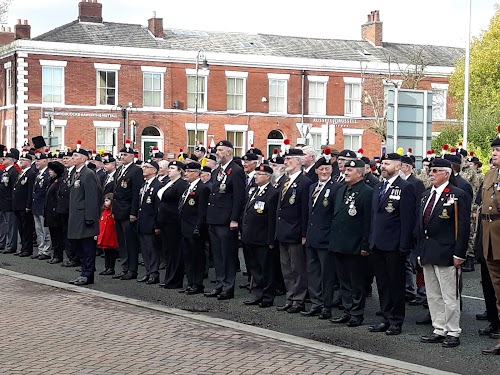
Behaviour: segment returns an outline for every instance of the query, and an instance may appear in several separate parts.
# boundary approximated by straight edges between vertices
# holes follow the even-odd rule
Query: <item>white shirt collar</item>
[[[295,180],[302,172],[300,169],[299,171],[298,171],[294,173],[289,176],[289,184],[292,184]]]
[[[396,174],[388,180],[387,181],[388,185],[387,183],[387,188],[391,187],[394,182],[399,176],[399,174]]]
[[[231,162],[233,159],[230,160],[225,164],[221,166],[221,169],[225,172],[228,166]]]
[[[189,189],[192,190],[198,183],[198,182],[202,179],[198,178],[197,179],[190,183]]]
[[[436,193],[436,201],[442,194],[445,188],[448,186],[449,182],[450,181],[446,181],[446,182],[441,185],[442,186],[436,187],[433,186],[431,190],[431,195],[434,190]]]
[[[45,171],[47,168],[46,166],[44,169],[43,167],[43,169],[39,171],[39,175],[42,175]]]
[[[82,167],[85,167],[85,165],[84,163],[81,167],[76,169],[76,172],[82,172],[80,171],[84,168]]]

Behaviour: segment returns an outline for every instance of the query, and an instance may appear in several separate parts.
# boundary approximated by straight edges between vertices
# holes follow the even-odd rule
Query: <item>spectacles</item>
[[[257,172],[253,175],[256,176],[263,176],[268,175],[270,174],[259,172]]]
[[[431,171],[429,172],[436,173],[441,172],[446,170],[441,169],[433,168],[429,170]]]

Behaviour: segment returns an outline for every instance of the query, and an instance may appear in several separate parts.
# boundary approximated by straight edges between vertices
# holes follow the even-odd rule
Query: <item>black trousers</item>
[[[68,227],[69,215],[68,213],[63,213],[61,214],[62,218],[62,225],[61,227],[63,235],[64,240],[65,252],[67,257],[69,261],[73,261],[74,262],[79,263],[79,260],[74,247],[72,240],[68,239],[67,236]]]
[[[21,242],[21,246],[20,253],[26,253],[31,255],[33,252],[33,241],[34,221],[32,213],[24,210],[17,210],[14,211],[16,219],[18,223],[18,230]]]
[[[120,220],[122,221],[115,220],[115,226],[117,235],[119,255],[122,261],[122,268],[123,272],[128,273],[134,276],[137,276],[138,270],[138,263],[139,245],[137,229],[137,222],[131,222],[128,220]]]
[[[63,260],[64,251],[65,247],[65,239],[63,235],[63,232],[60,227],[49,227],[49,230],[53,252],[53,258]]]
[[[251,291],[257,299],[266,302],[273,302],[275,297],[275,283],[274,279],[275,273],[275,266],[273,262],[274,253],[279,253],[279,248],[270,249],[268,245],[263,245],[243,244],[246,255],[245,260],[247,269],[251,275],[253,281]]]
[[[311,308],[314,309],[323,308],[331,311],[333,301],[335,278],[336,280],[335,258],[333,252],[329,252],[328,249],[317,248],[306,246],[306,266],[308,278],[308,288],[310,299],[312,304]]]
[[[160,231],[161,235],[162,249],[165,259],[165,280],[164,278],[165,287],[170,289],[181,288],[183,287],[184,272],[183,259],[180,246],[182,236],[181,235],[180,225],[177,221],[176,223],[160,223]]]
[[[205,254],[205,239],[201,236],[197,238],[183,236],[182,239],[181,246],[183,253],[183,258],[187,281],[187,286],[199,289],[204,289],[203,282],[206,261]]]
[[[480,258],[479,260],[481,265],[481,283],[486,306],[487,318],[493,328],[500,329],[500,324],[499,315],[497,309],[497,302],[494,289],[488,268],[486,263],[484,259]]]
[[[225,225],[210,225],[209,230],[214,262],[216,278],[216,284],[215,288],[220,290],[225,293],[232,294],[234,293],[238,254],[237,241],[238,231],[230,229],[229,224]]]
[[[391,325],[401,326],[405,318],[405,301],[406,279],[406,263],[407,253],[399,251],[381,251],[374,249],[370,256],[375,274],[381,309],[384,323],[388,323]]]
[[[362,319],[364,317],[364,313],[366,298],[366,281],[367,257],[363,257],[359,255],[345,254],[339,253],[335,253],[335,263],[340,286],[340,292],[345,313]]]
[[[117,249],[104,249],[105,265],[105,269],[108,270],[114,270],[115,266],[116,260],[118,257],[118,253]]]
[[[93,278],[95,270],[96,250],[96,242],[93,237],[86,237],[88,238],[77,239],[73,239],[74,244],[79,258],[81,263],[81,277]]]
[[[155,233],[145,233],[139,232],[139,240],[141,247],[142,257],[146,271],[146,275],[152,278],[159,278],[160,250],[157,246],[158,244],[157,237]]]

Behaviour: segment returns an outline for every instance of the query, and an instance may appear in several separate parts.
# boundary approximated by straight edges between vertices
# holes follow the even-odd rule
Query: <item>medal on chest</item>
[[[395,212],[394,211],[395,209],[392,202],[388,202],[387,207],[386,205],[385,210],[389,213]]]
[[[79,188],[81,185],[80,180],[75,180],[74,185],[75,188]]]
[[[254,204],[254,208],[256,211],[256,212],[260,214],[263,213],[265,205],[265,202],[261,201],[256,201]]]
[[[128,180],[122,180],[121,183],[121,187],[125,189],[128,187]]]
[[[348,205],[348,214],[352,217],[356,215],[357,213],[357,209],[355,205],[355,198],[356,194],[357,193],[353,192],[351,194],[346,197],[345,204]]]
[[[297,184],[295,183],[293,183],[291,187],[292,189],[292,193],[289,199],[289,204],[292,205],[295,203],[296,199],[296,190]]]
[[[323,200],[323,206],[326,207],[329,205],[328,198],[330,194],[330,189],[328,188],[325,193]]]
[[[20,183],[22,184],[20,185],[25,185],[27,182],[27,177],[23,177],[25,178],[22,178]]]
[[[193,206],[195,205],[195,200],[192,198],[191,197],[188,201],[188,205]]]
[[[7,172],[4,172],[2,175],[2,183],[7,187],[9,182],[9,178]]]

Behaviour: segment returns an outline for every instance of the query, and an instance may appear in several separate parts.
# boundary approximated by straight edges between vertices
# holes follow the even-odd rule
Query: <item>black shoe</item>
[[[276,310],[279,311],[286,311],[293,306],[291,305],[293,304],[287,303],[285,305],[276,307]]]
[[[266,308],[271,307],[273,306],[273,302],[271,301],[263,301],[259,303],[259,307],[262,308]]]
[[[449,348],[451,348],[456,347],[460,345],[460,341],[459,337],[458,337],[447,335],[445,339],[442,343],[442,347]]]
[[[115,270],[113,269],[107,269],[109,270],[105,270],[102,274],[103,275],[115,275]]]
[[[414,300],[416,296],[413,294],[406,294],[405,297],[405,302],[409,302]]]
[[[287,313],[293,314],[306,311],[305,310],[305,306],[293,305],[287,311]]]
[[[382,310],[381,312],[380,310],[376,312],[375,315],[378,316],[383,316]]]
[[[276,289],[275,292],[275,296],[281,296],[286,294],[286,291],[281,289]]]
[[[104,270],[100,272],[99,271],[99,275],[106,275],[106,272],[110,271],[108,270],[110,269],[106,269]]]
[[[62,267],[76,267],[80,265],[77,262],[73,261],[66,261],[61,264]]]
[[[39,255],[37,254],[33,254],[29,257],[32,259],[38,259],[39,257]]]
[[[475,270],[474,263],[474,257],[468,256],[467,256],[465,261],[462,265],[462,271],[465,272],[472,272]]]
[[[424,343],[442,343],[447,338],[444,336],[433,333],[432,334],[423,336],[421,336],[420,341]]]
[[[250,289],[250,284],[248,283],[244,283],[246,284],[240,284],[239,287],[241,289]]]
[[[137,279],[137,282],[145,282],[149,280],[149,277],[150,276],[146,275],[142,277]]]
[[[423,305],[426,300],[426,298],[425,297],[417,296],[416,298],[408,302],[410,303],[407,303],[411,306],[418,306]]]
[[[257,305],[262,301],[259,299],[255,298],[253,299],[245,300],[243,303],[243,304],[248,305]]]
[[[127,273],[127,272],[122,271],[121,273],[120,271],[120,273],[113,276],[111,277],[114,279],[122,279],[120,278],[128,274]]]
[[[204,292],[203,287],[198,287],[200,288],[191,288],[187,290],[186,290],[185,294],[188,295],[203,294]]]
[[[214,298],[215,298],[222,293],[222,290],[220,289],[214,289],[209,292],[204,293],[205,297]]]
[[[491,348],[485,349],[482,350],[482,354],[487,355],[500,355],[500,343],[497,343],[496,345]]]
[[[430,325],[432,324],[432,320],[430,314],[427,314],[424,318],[416,321],[415,323],[418,325]]]
[[[319,315],[318,314],[318,319],[322,320],[326,320],[331,318],[332,316],[331,310],[327,309],[323,309]]]
[[[484,313],[480,314],[476,314],[475,318],[477,319],[475,320],[488,320],[487,316],[487,312],[485,311]]]
[[[120,280],[129,280],[136,279],[137,277],[137,275],[134,275],[130,273],[125,274],[124,276],[120,277]]]
[[[386,331],[386,335],[399,335],[402,333],[402,329],[401,326],[391,325],[390,326]]]
[[[13,254],[17,251],[15,250],[6,250],[2,251],[2,254]]]
[[[32,254],[25,252],[23,252],[19,254],[20,259],[22,257],[31,257],[32,255]]]
[[[389,323],[387,323],[381,322],[381,323],[374,325],[369,326],[368,331],[371,332],[386,332],[390,327]]]
[[[493,334],[499,334],[500,332],[498,329],[494,328],[490,325],[486,327],[478,330],[479,335],[482,336],[489,336]]]
[[[63,262],[62,261],[62,260],[58,258],[52,258],[52,259],[47,262],[47,263],[51,264],[55,264]]]
[[[320,314],[322,310],[322,308],[312,308],[308,311],[301,311],[300,314],[307,317],[316,316]]]
[[[351,317],[350,315],[346,314],[343,315],[339,317],[330,319],[330,322],[335,323],[346,323],[350,321]]]
[[[217,297],[217,300],[226,300],[233,299],[234,297],[234,293],[221,292]]]
[[[347,322],[347,326],[350,327],[356,327],[362,325],[363,319],[363,318],[355,316],[351,316],[350,320]]]
[[[12,255],[17,256],[18,256],[22,254],[22,252],[16,252]]]
[[[342,302],[341,298],[336,299],[334,302],[333,300],[332,307],[337,307],[342,306]]]
[[[159,277],[150,277],[145,283],[149,285],[156,284],[160,283],[159,282]]]
[[[94,283],[94,280],[92,278],[88,277],[81,277],[78,279],[74,281],[76,282],[72,283],[77,286],[80,286],[92,284]]]
[[[42,254],[38,256],[38,260],[46,260],[51,259],[51,257],[47,255],[43,254]]]

